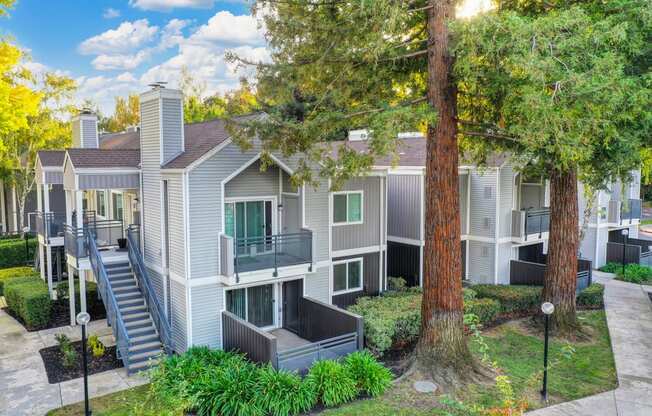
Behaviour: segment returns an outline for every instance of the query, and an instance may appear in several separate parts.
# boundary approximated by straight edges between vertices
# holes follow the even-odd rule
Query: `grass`
[[[604,311],[584,311],[579,313],[579,317],[586,326],[591,339],[573,344],[575,351],[571,359],[559,361],[549,372],[549,396],[551,404],[573,400],[615,388],[617,384],[616,373]],[[527,382],[542,366],[543,339],[539,334],[531,334],[526,319],[507,323],[486,332],[485,337],[490,356],[511,380],[518,397],[526,397],[532,409],[540,406],[538,399],[539,379],[535,378],[533,383]],[[442,409],[437,396],[415,393],[409,381],[398,385],[380,398],[359,401],[323,412],[324,416],[351,416],[356,415],[397,416],[442,416],[446,414]],[[109,416],[118,416],[134,414],[133,408],[140,406],[145,416],[165,414],[163,407],[147,400],[147,385],[93,399],[91,405],[94,415]],[[465,402],[493,406],[499,404],[500,396],[494,385],[471,385],[463,392],[458,392],[457,398]],[[83,404],[76,404],[49,412],[48,416],[70,416],[83,414]],[[566,342],[554,338],[551,343],[551,361],[556,359]],[[477,346],[472,343],[470,348],[477,353]]]
[[[652,224],[652,219],[650,218],[646,219],[644,219],[640,220],[640,225],[648,225]]]

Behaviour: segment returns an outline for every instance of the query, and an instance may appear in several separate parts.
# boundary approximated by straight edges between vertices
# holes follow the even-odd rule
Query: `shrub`
[[[0,296],[4,295],[3,294],[3,287],[5,281],[19,277],[38,277],[39,273],[34,271],[32,267],[11,267],[13,268],[4,269],[0,270]]]
[[[362,316],[364,320],[364,327],[365,339],[367,346],[374,354],[381,355],[391,348],[395,344],[415,342],[419,334],[420,324],[421,294],[408,291],[389,296],[369,297],[359,298],[356,303],[347,309],[352,312]]]
[[[228,416],[263,416],[264,412],[257,403],[255,391],[258,375],[258,367],[246,361],[234,362],[218,367],[211,367],[199,377],[201,384],[201,388],[195,396],[195,408],[199,416],[219,415]]]
[[[101,358],[105,353],[105,347],[103,343],[99,339],[98,335],[92,335],[88,338],[87,343],[88,347],[91,351],[93,357],[97,358]]]
[[[26,262],[31,260],[38,244],[37,240],[34,238],[28,240],[28,253],[26,259],[25,248],[25,240],[21,238],[14,239],[8,239],[0,240],[0,269],[2,269],[19,266],[24,266]]]
[[[627,264],[625,267],[625,271],[624,276],[622,272],[622,267],[616,272],[617,276],[616,279],[627,282],[640,284],[652,278],[652,268],[645,266],[637,264]]]
[[[615,273],[620,270],[622,270],[622,263],[610,262],[605,265],[599,268],[600,271],[608,273]]]
[[[62,361],[64,367],[69,368],[74,367],[78,360],[78,355],[76,351],[72,345],[69,338],[64,334],[60,333],[55,335],[55,338],[58,343],[59,349],[63,356]]]
[[[357,389],[364,392],[370,396],[376,397],[382,394],[391,386],[392,376],[391,372],[376,360],[372,354],[366,351],[354,352],[345,358],[345,365],[350,375],[356,383]]]
[[[577,305],[580,306],[590,308],[604,308],[604,301],[603,297],[604,293],[604,286],[601,284],[593,283],[582,291],[579,294],[577,298]]]
[[[397,292],[404,291],[407,287],[407,285],[406,280],[400,277],[388,277],[388,289],[392,291],[399,291]]]
[[[274,416],[283,416],[294,415],[308,411],[316,404],[317,398],[314,386],[310,381],[303,382],[300,376],[296,374],[283,371],[278,371],[270,365],[260,369],[257,382],[255,395],[258,406],[265,414],[270,414]]]
[[[104,305],[98,294],[97,284],[94,282],[86,281],[86,294],[87,310],[94,319],[98,316],[104,316]],[[56,286],[55,291],[56,292],[58,301],[68,301],[69,297],[69,285],[67,280],[61,282]],[[80,290],[79,279],[74,280],[76,299],[75,305],[78,311],[80,311],[81,304],[80,297]]]
[[[473,286],[473,290],[475,290],[478,298],[487,298],[496,300],[501,304],[501,313],[531,312],[537,310],[540,304],[542,288],[537,286],[501,285],[494,285],[482,284]]]
[[[342,364],[336,361],[326,360],[316,362],[310,369],[305,381],[313,384],[318,398],[324,406],[329,407],[336,406],[352,400],[358,395],[358,391],[356,383],[349,373],[348,369]]]
[[[478,317],[479,323],[484,324],[494,321],[501,311],[501,305],[497,300],[486,298],[474,299],[464,302],[464,314],[472,314]]]
[[[4,291],[5,296],[8,307],[23,320],[24,324],[29,328],[36,328],[45,326],[50,320],[52,303],[48,292],[47,284],[39,278],[33,277],[31,278],[22,278],[12,279],[5,282]]]
[[[473,300],[477,298],[477,292],[472,289],[468,288],[464,288],[462,289],[463,295],[463,299],[465,302],[468,301]]]

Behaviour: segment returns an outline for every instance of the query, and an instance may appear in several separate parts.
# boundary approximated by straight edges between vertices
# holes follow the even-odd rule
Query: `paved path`
[[[49,410],[83,400],[83,378],[68,381],[56,384],[49,384],[42,359],[38,351],[43,348],[56,344],[54,334],[64,332],[73,340],[80,340],[80,329],[76,327],[65,327],[35,332],[27,332],[24,327],[0,309],[0,416],[30,416],[43,415]],[[147,382],[143,376],[127,377],[125,368],[96,374],[89,376],[89,387],[91,397],[99,396],[129,388]],[[98,334],[105,344],[110,345],[114,342],[105,320],[90,322],[89,334]]]
[[[597,281],[605,284],[605,305],[608,324],[616,364],[619,386],[616,390],[534,411],[526,415],[531,416],[652,416],[652,342],[652,303],[646,291],[652,291],[651,287],[638,285],[612,280],[613,275],[594,271]]]

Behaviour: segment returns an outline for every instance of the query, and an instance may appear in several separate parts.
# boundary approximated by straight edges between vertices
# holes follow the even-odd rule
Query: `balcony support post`
[[[278,268],[277,249],[279,241],[279,236],[275,236],[271,238],[273,238],[274,252],[274,272],[273,276],[278,278]]]
[[[70,318],[71,326],[76,326],[76,315],[75,300],[74,277],[74,270],[72,265],[68,264],[68,275],[69,297],[69,302]]]
[[[51,247],[49,244],[45,247],[46,251],[47,271],[47,281],[49,292],[52,299],[53,296],[53,286],[52,253]],[[40,255],[43,256],[43,251],[41,246],[39,246]],[[41,263],[41,270],[43,271],[46,263]]]

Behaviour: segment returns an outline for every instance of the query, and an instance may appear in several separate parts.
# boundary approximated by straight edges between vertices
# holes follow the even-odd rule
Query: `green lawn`
[[[640,224],[643,225],[648,225],[652,224],[652,219],[644,219],[640,221]]]
[[[579,314],[581,320],[588,326],[591,340],[574,344],[575,352],[570,360],[563,360],[549,372],[549,395],[552,403],[572,400],[612,389],[618,385],[604,311],[586,311]],[[519,397],[526,397],[532,408],[540,406],[538,399],[539,382],[526,383],[532,374],[541,369],[543,342],[540,336],[528,334],[523,321],[508,323],[488,331],[485,338],[490,348],[490,355],[510,378]],[[371,415],[375,416],[444,415],[439,408],[439,398],[435,396],[418,394],[411,387],[410,383],[402,383],[395,387],[381,398],[358,401],[338,408],[325,411],[324,415],[335,416]],[[134,407],[139,404],[144,412],[135,414],[152,415],[164,414],[164,410],[146,400],[147,386],[143,386],[123,392],[92,399],[93,415],[113,416],[133,414]],[[466,402],[494,406],[499,402],[496,387],[471,385],[463,392],[459,392],[458,397]],[[81,414],[83,407],[77,404],[48,413],[52,416],[67,416]],[[555,339],[551,343],[551,356],[554,360],[565,343]]]

